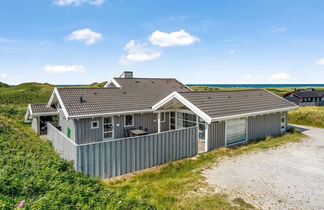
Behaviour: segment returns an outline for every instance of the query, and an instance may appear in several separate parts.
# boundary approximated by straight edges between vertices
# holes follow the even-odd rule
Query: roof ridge
[[[204,93],[219,92],[234,92],[249,91],[256,91],[265,90],[262,88],[253,88],[253,89],[237,90],[210,90],[206,91],[202,90],[195,91],[194,89],[194,91],[190,91],[182,92],[180,93]]]
[[[148,78],[140,77],[126,78],[114,77],[114,79],[128,79],[126,80],[133,79],[145,79],[149,80],[152,79],[159,80],[163,80],[170,79],[179,81],[175,78]]]
[[[95,90],[102,89],[109,89],[107,90],[111,89],[109,90],[114,89],[121,89],[119,88],[111,87],[107,88],[95,87],[70,87],[72,88],[65,87],[61,87],[63,88],[58,87],[57,89],[59,90],[66,89],[72,90],[73,89],[83,89],[81,90],[88,89],[97,89]]]

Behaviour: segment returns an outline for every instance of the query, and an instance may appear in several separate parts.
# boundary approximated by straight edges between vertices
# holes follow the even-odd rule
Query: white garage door
[[[247,139],[247,121],[244,117],[243,119],[239,119],[226,121],[226,145],[230,145],[246,141]]]

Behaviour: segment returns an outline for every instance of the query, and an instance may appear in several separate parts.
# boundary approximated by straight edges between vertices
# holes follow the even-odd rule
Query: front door
[[[103,138],[104,140],[108,140],[113,139],[114,136],[113,129],[114,131],[113,126],[113,117],[106,117],[104,118],[103,119]]]

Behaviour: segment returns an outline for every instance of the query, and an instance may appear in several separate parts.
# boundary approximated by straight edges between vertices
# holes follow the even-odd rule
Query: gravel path
[[[275,149],[246,155],[242,155],[231,159],[226,159],[214,167],[204,172],[207,183],[214,187],[216,192],[222,192],[228,194],[230,199],[234,199],[235,197],[239,197],[256,207],[262,209],[324,209],[324,129],[306,127],[302,126],[297,126],[305,130],[302,132],[311,137],[303,142],[289,144],[285,146]]]

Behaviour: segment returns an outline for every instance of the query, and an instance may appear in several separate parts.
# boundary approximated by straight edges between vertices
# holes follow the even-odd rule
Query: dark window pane
[[[104,133],[104,137],[105,139],[110,138],[112,138],[112,133],[110,132],[108,133]]]
[[[126,115],[125,118],[125,125],[129,126],[127,125],[133,125],[133,115]]]

